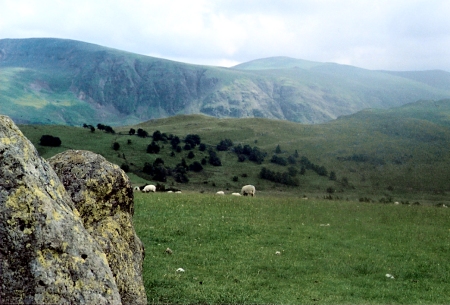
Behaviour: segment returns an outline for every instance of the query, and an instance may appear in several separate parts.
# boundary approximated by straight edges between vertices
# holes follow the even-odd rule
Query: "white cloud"
[[[422,69],[450,69],[450,2],[445,0],[380,0],[376,1],[362,0],[214,0],[99,0],[94,1],[82,0],[75,1],[55,0],[0,0],[0,38],[54,37],[80,40],[142,54],[160,54],[159,57],[201,64],[226,65],[273,56],[284,56],[317,61],[332,61],[373,69],[409,70]]]

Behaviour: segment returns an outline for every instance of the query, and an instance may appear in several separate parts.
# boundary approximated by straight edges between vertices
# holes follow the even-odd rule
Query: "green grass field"
[[[449,302],[450,264],[448,255],[450,250],[450,210],[441,207],[381,204],[265,196],[260,194],[253,198],[193,193],[171,194],[164,193],[148,194],[136,193],[134,224],[138,235],[144,244],[146,252],[143,275],[149,303],[266,304],[270,303],[283,304],[445,304]],[[165,253],[166,248],[170,248],[174,254]],[[175,272],[179,268],[183,268],[186,272]],[[391,274],[394,278],[388,278],[385,274]]]

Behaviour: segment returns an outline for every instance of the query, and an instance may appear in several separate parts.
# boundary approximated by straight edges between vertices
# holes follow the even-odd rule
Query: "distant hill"
[[[437,100],[450,97],[450,73],[441,71],[397,72],[367,70],[339,64],[313,62],[285,57],[278,57],[256,60],[229,68],[193,65],[135,54],[78,41],[46,38],[27,39],[0,39],[0,113],[10,116],[18,123],[81,125],[101,123],[117,126],[130,124],[182,114],[201,114],[222,118],[245,118],[258,117],[306,123],[321,123],[368,108],[385,109],[420,100]]]
[[[210,158],[209,150],[215,151],[222,162],[222,166],[213,166],[206,161],[203,171],[186,171],[190,183],[180,183],[172,176],[164,183],[180,189],[240,189],[241,184],[256,184],[258,190],[288,193],[298,196],[307,195],[326,196],[328,187],[337,191],[332,196],[356,198],[367,197],[374,199],[382,197],[407,198],[421,201],[444,196],[448,197],[450,176],[450,100],[422,101],[386,110],[366,110],[322,124],[308,125],[285,121],[260,118],[232,119],[220,119],[202,115],[181,115],[148,121],[137,125],[117,127],[114,134],[78,127],[43,125],[20,125],[21,130],[36,146],[40,153],[45,159],[68,149],[85,149],[101,154],[110,161],[120,165],[129,164],[129,175],[136,184],[153,179],[142,170],[147,162],[151,164],[158,158],[163,159],[165,167],[172,171],[185,161],[188,165]],[[171,140],[157,140],[161,149],[157,154],[145,153],[156,131],[169,136],[177,136],[183,141],[188,134],[197,134],[207,149],[202,151],[198,146],[193,149],[172,149]],[[261,179],[260,174],[263,167],[275,172],[285,173],[290,170],[299,182],[298,186],[290,186]],[[248,157],[240,161],[236,149],[238,145],[256,147],[266,154],[264,161],[260,164],[251,161]],[[325,167],[328,172],[326,176],[318,175],[313,169],[307,169],[305,174],[301,175],[303,156],[316,165]],[[62,142],[61,148],[38,145],[41,135],[52,135],[60,138]],[[146,130],[151,137],[143,138],[129,134],[130,128]],[[230,139],[234,145],[223,151],[217,151],[217,146],[223,139]],[[271,161],[275,155],[289,162],[283,166]],[[113,142],[121,144],[119,150],[114,149]],[[336,176],[335,180],[331,179],[332,170]],[[297,150],[298,156],[291,162]],[[184,147],[185,143],[181,142],[179,146]]]

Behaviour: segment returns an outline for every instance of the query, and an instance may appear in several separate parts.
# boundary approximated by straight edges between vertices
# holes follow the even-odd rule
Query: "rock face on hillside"
[[[5,304],[41,304],[45,303],[60,304],[120,304],[121,300],[115,279],[118,275],[114,276],[108,264],[107,257],[97,241],[93,238],[85,228],[79,213],[63,185],[48,162],[39,157],[37,151],[8,117],[0,116],[0,295],[0,303]],[[116,230],[108,229],[111,235],[117,234]],[[119,215],[125,219],[129,216]]]
[[[88,233],[98,242],[105,253],[124,304],[146,304],[147,300],[142,278],[142,266],[144,255],[143,245],[135,232],[132,221],[132,217],[134,212],[132,187],[126,174],[116,165],[109,162],[100,155],[88,151],[70,150],[52,157],[48,160],[61,180],[65,188],[71,197]]]

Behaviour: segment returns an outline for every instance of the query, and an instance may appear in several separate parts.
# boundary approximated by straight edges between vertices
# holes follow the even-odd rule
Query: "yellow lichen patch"
[[[33,230],[30,228],[25,228],[23,231],[23,233],[28,235],[32,234]]]
[[[14,211],[11,215],[11,221],[7,221],[11,225],[16,225],[15,219],[20,219],[25,222],[26,225],[30,224],[33,220],[34,207],[33,202],[34,197],[33,195],[33,191],[28,188],[24,186],[20,186],[14,193],[9,196],[6,202],[5,206],[12,209]]]
[[[49,268],[51,266],[51,262],[45,257],[45,254],[46,250],[40,251],[42,250],[37,250],[36,253],[36,259],[40,265],[44,267],[45,268]]]
[[[52,215],[53,219],[57,221],[61,221],[59,220],[63,219],[63,216],[55,210],[53,210]]]
[[[75,207],[73,211],[74,216],[79,218],[80,217],[80,213],[79,212]]]

